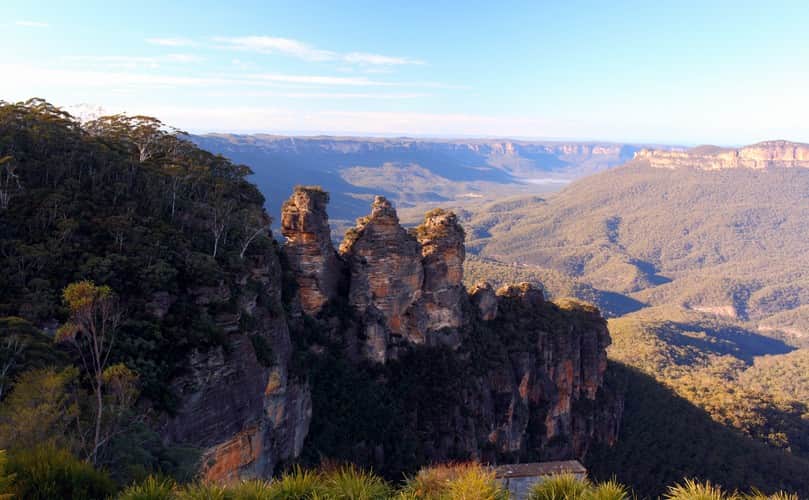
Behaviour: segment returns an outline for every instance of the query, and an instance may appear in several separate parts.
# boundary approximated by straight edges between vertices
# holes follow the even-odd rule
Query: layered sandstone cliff
[[[794,143],[787,141],[767,141],[736,149],[721,148],[712,146],[702,146],[683,151],[649,150],[645,149],[635,154],[635,159],[647,161],[650,166],[658,168],[671,168],[690,167],[708,170],[717,170],[733,168],[763,169],[770,168],[809,168],[809,144]]]
[[[326,206],[328,202],[328,194],[316,187],[298,187],[290,198],[283,204],[281,223],[281,231],[287,242],[283,249],[288,264],[298,284],[298,300],[303,311],[308,314],[317,314],[327,301],[335,298],[341,269],[337,256],[331,244]]]
[[[418,446],[430,461],[468,457],[491,461],[518,458],[549,459],[583,457],[592,441],[614,441],[620,416],[620,401],[603,388],[609,332],[597,309],[570,301],[562,306],[545,301],[542,291],[524,283],[495,291],[485,282],[468,292],[463,285],[464,231],[453,213],[442,210],[429,211],[421,225],[409,231],[400,225],[394,207],[383,197],[375,198],[369,215],[359,219],[356,227],[348,231],[339,251],[341,262],[348,268],[342,288],[346,290],[348,307],[339,323],[320,315],[319,328],[329,331],[328,337],[341,339],[338,356],[354,345],[360,360],[396,364],[381,380],[380,392],[391,378],[408,385],[421,383],[408,377],[406,365],[433,356],[430,350],[447,350],[455,360],[450,368],[436,369],[436,383],[447,377],[453,380],[454,394],[432,404],[445,409],[435,416],[429,408],[404,408],[413,431],[420,435]],[[354,457],[373,457],[368,464],[385,471],[396,451],[358,437]],[[328,231],[322,231],[318,248],[329,248]],[[291,234],[286,245],[296,245],[300,239]],[[298,293],[303,297],[311,292],[301,289]],[[419,400],[407,406],[424,404]]]
[[[291,379],[289,369],[292,347],[289,328],[281,300],[281,284],[282,270],[277,254],[269,250],[264,256],[252,258],[247,271],[235,284],[222,283],[217,287],[194,290],[194,302],[209,308],[218,325],[228,336],[227,348],[220,346],[191,353],[184,373],[174,379],[172,386],[179,399],[177,411],[163,420],[161,433],[167,443],[195,447],[202,451],[201,474],[205,479],[227,481],[242,477],[269,477],[280,462],[292,459],[300,454],[311,421],[312,404],[308,385]],[[236,313],[213,313],[232,301],[236,303]],[[239,290],[234,298],[233,290]]]
[[[546,301],[541,290],[524,283],[495,290],[484,282],[468,292],[463,285],[464,231],[453,213],[439,209],[427,213],[421,226],[408,230],[401,226],[392,204],[381,196],[373,201],[371,213],[350,230],[337,253],[331,241],[326,211],[327,195],[319,189],[300,187],[284,205],[281,221],[286,242],[278,254],[272,250],[252,261],[238,282],[194,291],[194,301],[209,308],[222,330],[230,336],[227,345],[191,353],[187,370],[172,382],[180,401],[177,413],[162,422],[165,442],[196,446],[203,450],[202,475],[212,480],[270,476],[280,463],[329,457],[351,460],[395,477],[427,462],[475,458],[486,462],[582,458],[592,443],[616,440],[622,400],[603,385],[609,339],[606,323],[595,308],[571,301],[557,304]],[[153,308],[157,310],[172,297],[155,297]]]

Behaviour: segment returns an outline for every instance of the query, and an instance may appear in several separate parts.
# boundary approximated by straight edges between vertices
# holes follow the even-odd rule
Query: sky
[[[557,1],[325,1],[137,1],[1,0],[0,13],[0,100],[17,101],[38,96],[82,115],[94,110],[153,115],[169,124],[191,132],[437,136],[442,137],[500,137],[659,143],[740,145],[774,138],[809,142],[809,5],[805,1]]]

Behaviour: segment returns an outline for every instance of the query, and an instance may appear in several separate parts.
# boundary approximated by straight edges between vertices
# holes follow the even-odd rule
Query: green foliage
[[[612,446],[598,444],[589,451],[584,461],[592,478],[599,480],[607,480],[614,476],[619,482],[631,486],[638,495],[652,498],[665,494],[665,485],[680,482],[684,476],[703,481],[707,480],[726,489],[745,491],[752,487],[767,491],[784,490],[798,493],[802,497],[809,496],[809,487],[805,480],[809,471],[808,461],[751,439],[740,432],[715,421],[709,414],[651,376],[639,370],[611,360],[607,372],[607,386],[625,391],[625,405],[618,441]]]
[[[310,470],[306,470],[296,466],[292,471],[285,472],[271,483],[271,495],[268,497],[274,500],[314,500],[317,498],[322,498],[324,494],[324,488],[323,481],[319,473]]]
[[[359,469],[353,465],[343,465],[324,472],[323,477],[324,490],[323,497],[332,500],[384,500],[391,496],[392,491],[389,485],[381,478],[369,472]]]
[[[99,500],[106,499],[115,492],[115,484],[105,473],[94,469],[91,465],[75,458],[69,452],[50,446],[40,446],[34,449],[18,451],[11,455],[8,464],[8,471],[14,475],[13,490],[15,497],[33,500],[71,499],[80,500]]]
[[[66,362],[65,356],[54,347],[52,340],[29,322],[19,317],[1,317],[0,322],[0,400],[5,397],[17,377],[26,370],[61,365]]]
[[[176,498],[175,489],[175,484],[172,480],[153,476],[149,476],[143,481],[125,488],[118,496],[118,500],[173,500]]]
[[[244,480],[230,486],[230,498],[234,500],[268,500],[277,498],[274,494],[274,490],[271,482],[259,480]]]
[[[728,494],[720,487],[713,484],[709,481],[702,483],[689,479],[685,479],[682,483],[670,486],[664,498],[667,500],[734,500],[739,497],[735,494]]]
[[[400,491],[398,498],[409,498],[431,500],[449,500],[454,499],[477,500],[505,500],[509,497],[507,491],[496,482],[493,471],[485,468],[479,464],[470,462],[439,465],[421,469],[416,476],[408,480]]]
[[[250,170],[199,149],[157,120],[148,117],[108,116],[82,127],[72,116],[37,98],[24,103],[0,103],[0,158],[4,158],[3,169],[13,164],[19,183],[0,219],[0,268],[4,269],[6,280],[0,290],[0,317],[13,316],[38,324],[54,320],[64,323],[72,307],[91,296],[79,292],[116,290],[128,315],[120,324],[111,363],[123,362],[140,376],[143,393],[160,409],[171,409],[174,400],[169,383],[190,350],[224,344],[224,336],[205,318],[208,307],[198,305],[190,295],[209,286],[236,289],[237,275],[253,256],[250,248],[259,248],[259,237],[245,253],[245,245],[256,229],[237,217],[263,212],[263,196],[246,179]],[[169,311],[156,315],[154,293],[170,293]],[[60,291],[72,283],[65,306],[61,302]],[[216,257],[212,251],[217,234],[219,246]],[[63,330],[69,337],[78,329]]]
[[[185,486],[178,491],[177,496],[177,500],[230,500],[229,490],[224,486],[214,484],[194,483]]]
[[[77,382],[78,371],[73,366],[60,371],[50,368],[37,369],[25,372],[21,375],[12,391],[0,407],[0,447],[14,451],[21,449],[30,449],[44,443],[49,443],[68,448],[77,445],[72,438],[80,413]]]
[[[528,495],[528,500],[586,500],[592,489],[592,485],[587,481],[578,479],[571,474],[560,474],[549,478],[540,482],[533,486]]]
[[[628,488],[613,478],[613,479],[593,485],[589,494],[588,495],[588,500],[628,500],[633,497]]]
[[[788,373],[779,373],[772,361],[784,358],[786,367],[790,360],[802,360],[801,350],[785,355],[791,348],[779,341],[762,336],[733,321],[669,308],[654,308],[609,321],[613,344],[609,351],[612,358],[634,366],[666,383],[680,395],[707,411],[715,420],[769,444],[809,458],[809,409],[804,400],[778,388],[783,384],[797,387],[802,377],[797,371],[794,378],[779,379]],[[766,373],[771,365],[779,378],[768,377]],[[762,360],[760,354],[780,354]],[[754,358],[757,362],[752,368],[749,364]]]
[[[5,450],[0,450],[0,500],[9,500],[13,498],[13,484],[15,477],[14,475],[7,472],[7,466],[8,460]]]

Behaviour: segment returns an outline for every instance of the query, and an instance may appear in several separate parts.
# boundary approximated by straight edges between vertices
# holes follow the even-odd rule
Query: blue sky
[[[191,132],[211,131],[446,136],[498,136],[694,144],[698,143],[739,144],[777,138],[809,142],[809,6],[806,2],[640,1],[493,2],[387,1],[206,2],[27,1],[4,0],[0,4],[0,99],[15,101],[38,95],[60,106],[91,105],[108,111],[150,114]]]

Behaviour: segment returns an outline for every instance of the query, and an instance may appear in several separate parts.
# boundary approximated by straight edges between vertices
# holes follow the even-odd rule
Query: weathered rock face
[[[456,347],[460,344],[459,328],[465,323],[462,307],[467,301],[465,289],[462,284],[465,253],[463,230],[453,213],[441,210],[433,211],[426,216],[424,222],[411,233],[399,225],[398,217],[390,202],[383,197],[376,197],[370,215],[359,220],[357,226],[349,231],[341,245],[340,253],[350,269],[349,303],[362,318],[367,356],[376,361],[382,362],[396,357],[399,349],[410,344],[445,345]]]
[[[298,300],[303,311],[308,314],[315,314],[330,300],[335,297],[341,272],[341,267],[331,242],[326,207],[328,200],[328,194],[317,188],[298,187],[290,198],[283,204],[281,220],[282,232],[287,241],[283,248],[288,264],[295,277],[298,287]]]
[[[422,333],[408,327],[410,309],[421,298],[424,273],[421,258],[421,249],[417,240],[399,225],[398,216],[388,200],[383,197],[376,197],[369,216],[360,220],[357,227],[348,233],[340,248],[340,253],[348,263],[350,271],[349,304],[356,309],[366,325],[367,353],[371,359],[383,362],[391,355],[390,349],[405,339],[418,343],[424,342]]]
[[[487,321],[495,319],[497,315],[497,306],[498,302],[496,294],[490,283],[482,282],[474,285],[469,291],[469,295],[472,302],[477,308],[480,319]]]
[[[345,439],[337,455],[400,477],[405,462],[419,456],[420,463],[469,458],[491,462],[582,458],[593,441],[614,441],[620,419],[620,399],[603,387],[609,332],[597,309],[575,302],[547,303],[541,290],[524,283],[496,290],[484,282],[467,293],[462,283],[464,233],[454,214],[438,209],[427,214],[423,224],[409,232],[400,226],[395,210],[385,198],[376,197],[370,214],[348,232],[337,257],[331,244],[323,193],[301,189],[286,203],[282,223],[288,242],[283,250],[289,267],[284,274],[275,252],[253,265],[236,292],[226,285],[196,289],[193,301],[221,311],[221,304],[237,302],[237,311],[215,316],[223,331],[230,332],[229,350],[218,348],[192,354],[188,371],[173,382],[182,402],[176,415],[164,423],[165,440],[204,447],[204,477],[214,479],[270,475],[277,463],[298,457],[307,445],[315,456],[337,439]],[[335,437],[333,418],[340,422],[367,422],[370,430],[384,426],[377,406],[391,406],[398,423],[380,436],[355,425],[339,425],[343,437]],[[295,281],[298,291],[291,303],[281,304],[282,277]],[[309,361],[290,374],[293,341]],[[155,297],[156,311],[172,298]],[[235,328],[245,316],[251,319],[249,328]],[[334,387],[345,381],[347,400]],[[304,312],[287,318],[284,309]],[[311,418],[313,433],[306,442]],[[261,356],[262,344],[271,348]],[[334,308],[322,307],[334,299]]]
[[[464,321],[461,306],[466,297],[466,291],[462,283],[465,254],[464,240],[465,234],[454,213],[438,209],[427,214],[423,223],[416,230],[417,239],[421,245],[424,270],[424,279],[422,300],[427,317],[425,329],[435,331],[444,328],[455,329],[460,327]]]
[[[241,278],[237,313],[216,315],[217,322],[224,332],[229,332],[228,350],[218,347],[191,353],[185,373],[174,380],[172,384],[180,399],[176,414],[163,422],[162,434],[167,442],[194,446],[203,449],[202,474],[208,480],[229,480],[240,477],[266,477],[271,475],[278,462],[300,455],[311,417],[312,406],[308,386],[290,380],[288,367],[292,349],[287,322],[281,302],[281,268],[276,254],[272,251],[253,262],[249,272]],[[217,306],[231,298],[219,291],[229,288],[223,285],[209,290],[196,290],[196,303]],[[253,326],[242,330],[237,326],[243,317],[249,317]]]
[[[716,170],[734,168],[764,169],[769,168],[809,168],[809,144],[794,143],[787,141],[768,141],[736,149],[721,148],[713,146],[702,146],[683,151],[642,150],[635,155],[636,159],[648,161],[650,166],[658,168],[670,168],[689,167],[707,170]]]

